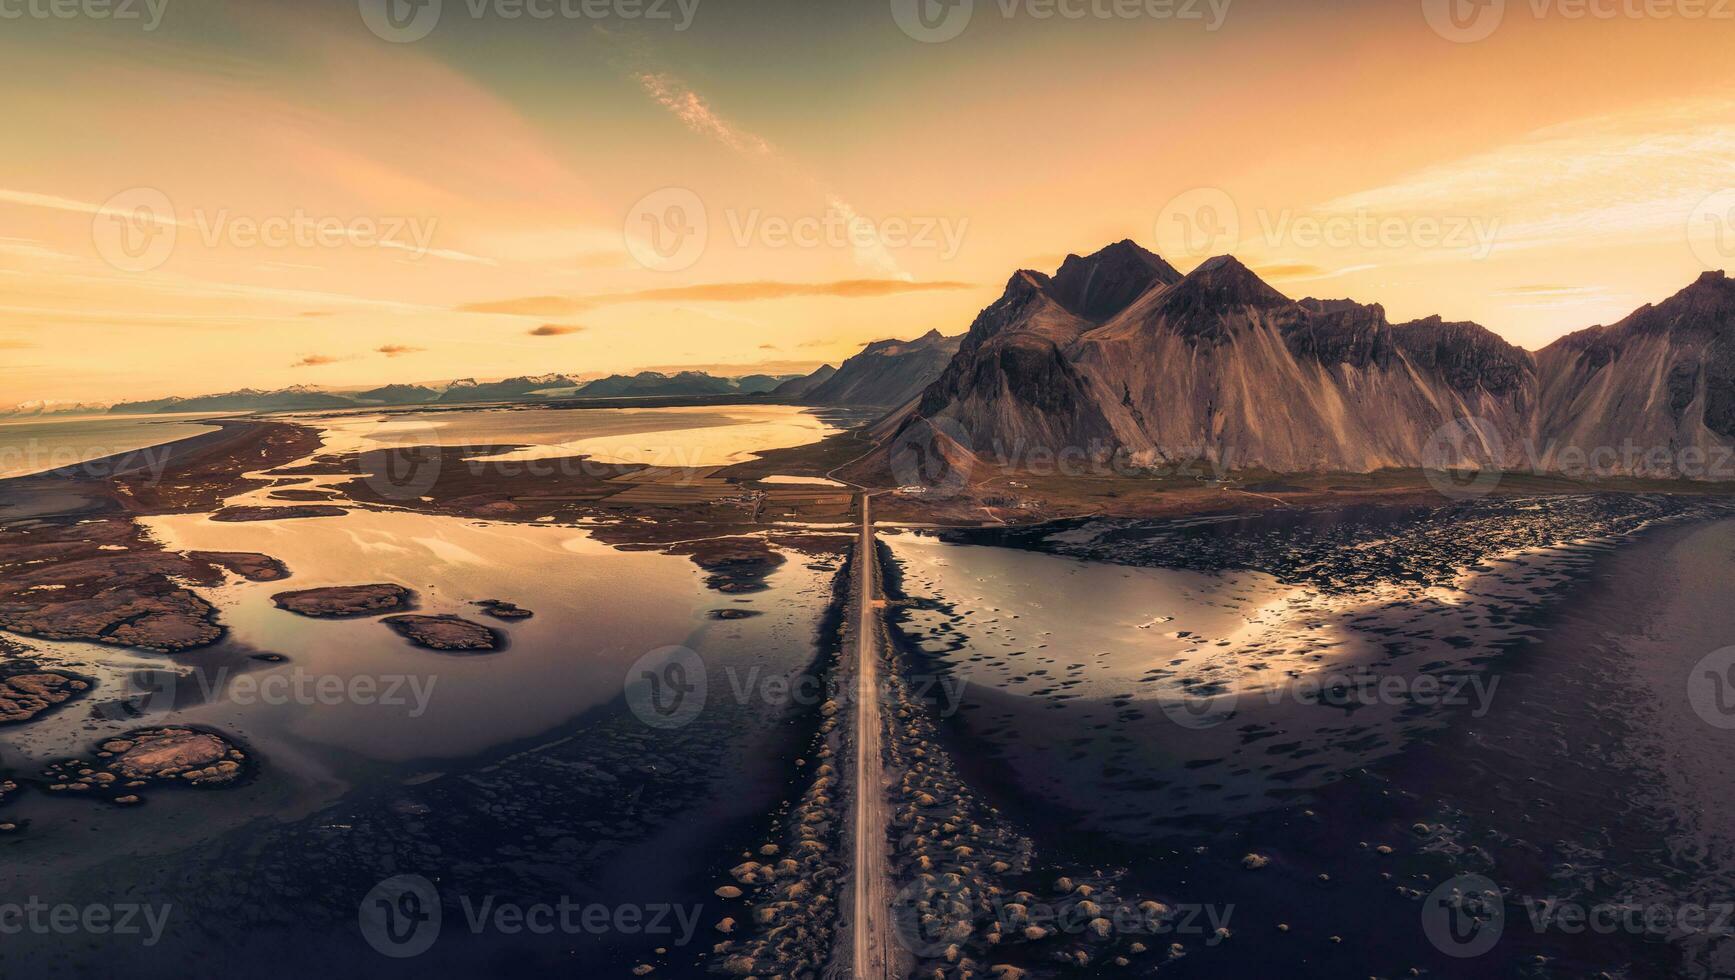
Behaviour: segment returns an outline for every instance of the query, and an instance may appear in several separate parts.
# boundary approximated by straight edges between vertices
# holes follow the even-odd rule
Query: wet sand
[[[1380,649],[1379,676],[1472,672],[1488,696],[1460,705],[1305,703],[1298,696],[1240,698],[1220,723],[1198,726],[1198,715],[1169,716],[1155,695],[1052,701],[985,673],[969,674],[963,709],[943,721],[945,738],[971,780],[1050,852],[1128,869],[1129,878],[1170,901],[1233,907],[1233,939],[1216,945],[1182,937],[1189,952],[1163,970],[1176,976],[1396,976],[1413,969],[1440,976],[1723,975],[1726,940],[1536,931],[1528,917],[1540,898],[1577,903],[1730,901],[1727,800],[1735,790],[1730,733],[1706,726],[1683,701],[1692,666],[1735,634],[1735,614],[1719,591],[1735,565],[1735,521],[1704,514],[1691,522],[1664,520],[1627,529],[1616,546],[1594,542],[1480,563],[1476,576],[1452,577],[1458,596],[1441,593],[1398,533],[1354,560],[1323,569],[1310,561],[1270,562],[1269,569],[1329,593],[1296,636],[1335,634]],[[1505,933],[1492,952],[1467,961],[1442,954],[1423,934],[1424,899],[1440,884],[1468,872],[1485,875],[1507,891]],[[964,672],[984,621],[915,594],[912,618],[927,624],[905,643],[915,661]],[[1341,585],[1367,564],[1410,568],[1418,591],[1363,602]],[[1216,554],[1312,556],[1295,538],[1262,529],[1256,542],[1218,531]],[[1029,610],[1000,609],[1000,637],[1020,632]],[[1034,663],[1041,637],[1019,635],[1013,659]],[[1362,534],[1352,526],[1320,533],[1324,541]],[[1590,525],[1622,526],[1618,507]],[[1207,559],[1190,549],[1182,562],[1196,568]],[[1531,533],[1541,536],[1550,519],[1533,516]]]

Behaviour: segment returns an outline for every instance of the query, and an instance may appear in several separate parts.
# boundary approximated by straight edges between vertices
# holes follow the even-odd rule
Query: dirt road
[[[855,730],[856,734],[853,877],[852,923],[853,975],[858,980],[885,980],[892,975],[892,942],[887,845],[889,810],[881,750],[882,720],[879,686],[880,654],[879,612],[875,597],[877,581],[876,550],[870,513],[871,496],[861,495],[861,532],[858,548],[857,614],[853,650],[856,683]]]

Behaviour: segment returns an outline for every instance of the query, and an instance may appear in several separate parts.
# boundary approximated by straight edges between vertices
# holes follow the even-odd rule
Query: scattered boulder
[[[18,724],[30,721],[82,695],[93,687],[91,681],[65,672],[44,670],[32,670],[0,677],[0,725]]]
[[[248,756],[225,736],[209,730],[180,726],[135,731],[100,743],[95,754],[96,761],[74,759],[53,764],[42,771],[51,793],[74,793],[106,798],[117,804],[129,806],[144,802],[138,790],[155,785],[180,785],[204,788],[215,788],[234,784],[248,773],[251,762]]]
[[[316,618],[348,618],[373,615],[413,608],[415,593],[411,590],[396,584],[371,584],[367,585],[328,587],[281,593],[271,597],[277,607],[296,614]]]
[[[531,610],[525,609],[511,602],[497,599],[478,600],[472,604],[482,609],[485,614],[501,620],[519,620],[531,618],[534,614]]]
[[[278,559],[262,554],[243,552],[221,552],[195,551],[188,554],[190,558],[218,566],[248,581],[255,582],[268,582],[277,581],[291,577],[288,568]]]
[[[502,649],[506,640],[501,633],[482,625],[453,615],[397,615],[381,620],[392,630],[419,647],[444,652],[490,652]]]
[[[263,506],[247,506],[227,507],[212,513],[210,520],[220,522],[252,522],[344,516],[348,512],[345,508],[331,505],[304,504],[277,507]]]

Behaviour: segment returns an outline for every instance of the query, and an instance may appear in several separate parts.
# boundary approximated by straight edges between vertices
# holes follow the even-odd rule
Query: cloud
[[[1277,263],[1258,267],[1257,271],[1264,277],[1274,279],[1284,279],[1302,277],[1315,277],[1323,274],[1327,271],[1320,266],[1304,263]]]
[[[37,345],[24,341],[0,339],[0,350],[21,350],[34,348]]]
[[[527,332],[530,336],[547,337],[562,336],[582,332],[585,328],[581,326],[545,323]]]
[[[336,363],[345,359],[326,355],[308,355],[290,365],[294,368],[315,367]]]
[[[1730,186],[1735,176],[1735,102],[1703,101],[1656,105],[1579,120],[1534,131],[1503,146],[1434,165],[1392,183],[1328,201],[1320,209],[1329,213],[1367,212],[1384,217],[1468,217],[1495,226],[1496,250],[1678,240],[1687,234],[1689,215],[1712,194]]]
[[[694,91],[669,74],[641,72],[635,78],[650,97],[672,113],[692,131],[712,138],[745,155],[762,157],[774,155],[775,151],[765,140],[754,134],[741,130],[722,118]]]
[[[898,279],[855,279],[813,283],[766,281],[703,284],[581,297],[557,296],[537,296],[464,304],[456,308],[458,312],[508,314],[530,316],[564,316],[606,306],[630,303],[688,301],[707,302],[747,302],[805,297],[870,298],[909,293],[958,290],[974,288],[973,284],[954,281],[915,282]]]
[[[824,364],[820,361],[784,360],[773,360],[745,363],[697,363],[654,365],[643,369],[660,373],[676,373],[682,371],[700,371],[719,377],[738,377],[755,374],[779,375],[807,375]]]
[[[692,88],[667,72],[641,72],[634,76],[649,96],[672,113],[691,131],[711,138],[749,159],[772,161],[789,176],[801,181],[843,217],[846,226],[856,227],[862,218],[857,209],[840,195],[827,188],[823,182],[804,172],[787,160],[764,139],[725,120]],[[910,278],[878,237],[852,235],[852,251],[857,264],[882,275]]]
[[[425,348],[396,344],[387,344],[376,349],[377,352],[385,355],[389,358],[424,352]]]

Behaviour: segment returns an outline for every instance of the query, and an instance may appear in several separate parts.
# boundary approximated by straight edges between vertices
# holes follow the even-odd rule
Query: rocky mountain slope
[[[868,344],[861,352],[845,361],[830,377],[815,385],[799,398],[803,403],[821,405],[898,406],[910,401],[939,376],[958,351],[961,337],[944,337],[937,331],[930,332],[911,341],[883,340]]]
[[[1532,355],[1477,324],[1428,319],[1392,325],[1381,307],[1345,300],[1289,299],[1230,256],[1209,260],[1185,276],[1133,242],[1122,241],[1087,257],[1070,256],[1053,277],[1022,270],[976,319],[950,364],[912,406],[882,425],[882,435],[901,434],[922,423],[984,459],[1019,464],[1032,454],[1067,450],[1148,465],[1212,458],[1231,468],[1295,472],[1366,472],[1386,467],[1445,466],[1570,469],[1574,450],[1631,443],[1661,449],[1649,463],[1604,462],[1598,472],[1683,476],[1680,450],[1735,446],[1735,286],[1722,274],[1708,274],[1682,294],[1614,325],[1580,331]]]
[[[771,392],[777,399],[796,400],[803,399],[815,388],[824,383],[837,373],[837,368],[828,364],[820,367],[808,375],[788,380],[784,382]]]

